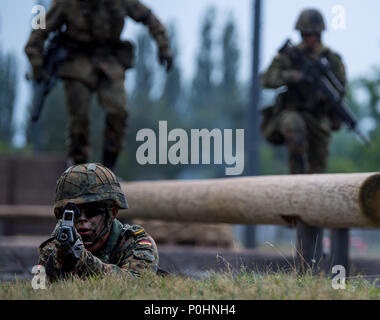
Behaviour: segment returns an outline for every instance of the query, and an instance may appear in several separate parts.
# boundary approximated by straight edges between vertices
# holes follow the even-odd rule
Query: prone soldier
[[[125,196],[115,175],[107,168],[100,164],[79,164],[68,168],[57,182],[54,212],[58,222],[50,238],[41,244],[39,248],[39,264],[45,267],[49,281],[63,279],[70,275],[85,277],[92,275],[119,274],[125,274],[137,278],[147,271],[157,272],[159,259],[157,247],[154,240],[141,226],[135,225],[122,224],[117,218],[118,210],[128,208]]]
[[[285,144],[288,152],[289,164],[291,174],[326,173],[331,132],[341,129],[342,119],[325,93],[319,88],[317,83],[319,79],[313,79],[301,65],[296,63],[284,48],[276,56],[267,70],[262,76],[261,80],[263,87],[274,89],[286,86],[286,91],[279,94],[274,105],[263,110],[263,121],[261,127],[262,134],[267,141],[275,145]],[[339,103],[344,95],[344,89],[346,81],[346,75],[345,68],[340,55],[323,45],[321,37],[322,33],[325,29],[325,24],[322,14],[316,9],[307,9],[302,11],[296,24],[296,30],[301,32],[302,42],[293,48],[297,54],[312,62],[323,61],[329,66],[335,81],[340,88],[335,98]],[[315,270],[322,255],[323,228],[311,227],[299,219],[297,223],[298,249],[302,265],[306,264]]]
[[[68,126],[68,165],[87,163],[89,151],[89,120],[90,98],[93,92],[97,92],[99,103],[104,109],[106,113],[103,147],[103,164],[112,170],[123,147],[124,134],[127,128],[127,99],[124,85],[125,71],[133,66],[133,45],[128,41],[121,41],[120,36],[124,26],[124,18],[128,17],[147,26],[152,36],[158,44],[159,61],[169,72],[173,61],[166,29],[152,12],[137,0],[54,0],[46,18],[46,29],[33,30],[26,46],[25,50],[33,69],[33,76],[35,81],[39,82],[49,79],[50,75],[44,70],[44,44],[52,32],[59,32],[59,43],[66,48],[68,57],[58,68],[59,77],[64,80],[67,110],[69,114],[70,122]]]

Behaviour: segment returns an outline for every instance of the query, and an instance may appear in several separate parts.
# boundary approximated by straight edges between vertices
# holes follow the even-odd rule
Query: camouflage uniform
[[[133,276],[140,276],[143,272],[148,271],[157,272],[159,259],[157,247],[153,239],[142,227],[135,225],[125,225],[114,219],[109,237],[103,248],[95,255],[84,249],[80,258],[70,271],[73,275],[85,276],[104,274],[127,274]],[[56,244],[55,239],[57,234],[57,230],[60,225],[60,220],[50,238],[39,246],[39,264],[45,267],[50,280],[54,280],[62,275],[60,270],[55,267],[57,261],[52,266],[48,264],[49,257],[52,253],[54,261],[56,258]]]
[[[294,174],[307,173],[325,173],[327,166],[328,148],[331,132],[340,128],[341,124],[335,115],[331,113],[331,109],[324,96],[315,93],[313,85],[302,80],[300,72],[292,63],[289,57],[284,54],[277,54],[267,71],[262,76],[262,85],[266,88],[275,89],[286,85],[288,90],[277,97],[275,105],[264,110],[264,121],[262,127],[263,136],[271,143],[279,145],[285,143],[287,147],[289,155],[290,172]],[[309,58],[318,59],[324,57],[330,62],[332,71],[344,86],[346,81],[345,68],[339,55],[322,44],[313,51],[308,50],[302,42],[296,48]]]
[[[262,134],[267,141],[275,145],[285,144],[288,150],[290,172],[294,174],[317,173],[325,173],[327,166],[327,162],[331,132],[340,129],[342,123],[333,112],[325,96],[315,89],[315,84],[307,79],[308,75],[299,70],[288,55],[279,53],[274,59],[267,71],[263,74],[261,79],[263,87],[274,89],[284,86],[288,87],[286,91],[278,95],[275,104],[263,110],[263,121],[261,125]],[[324,57],[329,61],[332,71],[344,87],[346,80],[346,72],[340,56],[320,42],[320,36],[325,27],[324,21],[320,11],[313,9],[306,9],[301,14],[297,22],[296,27],[304,37],[311,36],[318,40],[316,46],[306,45],[306,37],[295,49],[304,54],[307,58],[316,60]],[[318,271],[323,249],[322,242],[324,229],[308,225],[299,218],[295,220],[297,232],[297,266],[299,271],[304,272],[310,267],[313,272]],[[332,256],[336,253],[332,251]]]
[[[43,50],[44,44],[50,33],[66,26],[62,39],[63,44],[69,51],[69,58],[60,66],[59,75],[65,81],[66,103],[70,119],[68,130],[68,156],[76,163],[87,163],[89,140],[88,136],[89,126],[90,97],[92,92],[97,92],[100,105],[106,110],[106,122],[104,134],[104,153],[114,158],[121,152],[128,114],[126,106],[127,99],[124,86],[125,70],[132,67],[133,45],[126,41],[120,41],[120,36],[124,26],[124,18],[129,17],[146,25],[158,45],[161,64],[167,62],[171,57],[168,38],[164,27],[148,8],[136,0],[54,0],[46,18],[46,30],[39,29],[32,32],[25,49],[34,71],[35,79],[43,63]]]
[[[115,175],[103,165],[91,163],[72,166],[66,170],[57,182],[54,212],[58,222],[50,238],[40,245],[39,263],[45,267],[50,280],[58,279],[70,274],[81,276],[115,273],[123,273],[133,276],[140,276],[146,269],[157,273],[159,260],[158,252],[156,244],[152,237],[139,225],[124,225],[112,217],[108,211],[104,217],[104,227],[97,239],[106,239],[104,243],[94,254],[83,248],[78,258],[69,260],[66,266],[62,262],[62,246],[57,237],[62,220],[63,208],[69,203],[73,203],[78,206],[91,203],[108,202],[120,209],[127,209],[128,205],[125,196]],[[81,240],[81,237],[74,227],[75,238]]]

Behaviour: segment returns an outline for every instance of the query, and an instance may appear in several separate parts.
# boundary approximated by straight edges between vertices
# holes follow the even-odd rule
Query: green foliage
[[[285,147],[279,148],[274,148],[266,142],[262,144],[260,152],[260,173],[263,175],[275,175],[286,174],[288,173],[287,156],[286,152]]]
[[[380,140],[380,131],[379,127],[380,121],[380,108],[378,108],[380,100],[380,70],[377,70],[372,77],[358,79],[353,81],[348,88],[346,97],[351,107],[359,121],[359,125],[361,130],[368,133],[372,142],[369,147],[362,144],[357,138],[354,133],[344,129],[334,135],[333,142],[331,146],[331,156],[329,162],[329,172],[334,173],[372,172],[379,171],[378,160],[380,156],[380,149],[378,148]],[[363,126],[361,120],[363,119],[371,119],[374,125],[373,129]]]

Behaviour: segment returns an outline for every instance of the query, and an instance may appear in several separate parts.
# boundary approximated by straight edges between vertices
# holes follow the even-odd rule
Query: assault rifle
[[[61,242],[62,243],[68,243],[73,244],[74,242],[74,236],[73,232],[74,224],[74,220],[80,215],[79,210],[77,206],[73,203],[68,203],[62,210],[62,223],[57,233],[57,240]]]
[[[300,52],[291,42],[292,41],[288,39],[284,45],[279,51],[280,53],[285,54],[290,58],[293,64],[301,69],[308,79],[314,84],[316,89],[321,91],[327,98],[333,109],[332,111],[347,125],[348,129],[354,131],[363,142],[368,146],[370,143],[366,136],[359,130],[357,120],[347,105],[343,100],[345,90],[344,87],[332,71],[330,64],[327,58],[323,57],[317,60],[309,58]]]
[[[33,83],[34,94],[31,118],[33,122],[38,121],[46,98],[49,93],[53,88],[56,84],[58,80],[58,67],[63,61],[67,59],[68,54],[68,50],[62,46],[61,41],[61,36],[62,32],[60,30],[55,32],[45,49],[43,55],[43,65],[41,71],[44,74],[48,75],[50,77],[47,79],[43,79],[39,81],[34,80]]]
[[[76,204],[72,203],[68,203],[62,210],[62,221],[61,225],[58,230],[57,235],[57,239],[60,243],[69,247],[76,258],[80,257],[81,250],[83,249],[83,244],[81,239],[75,239],[74,237],[75,219],[79,217],[80,212]]]

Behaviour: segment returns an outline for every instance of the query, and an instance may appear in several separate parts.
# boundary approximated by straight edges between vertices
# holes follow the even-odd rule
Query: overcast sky
[[[375,66],[380,66],[380,20],[378,16],[380,9],[380,1],[368,0],[344,0],[339,1],[333,0],[264,0],[263,11],[263,40],[261,69],[267,67],[274,54],[288,36],[295,41],[299,40],[298,34],[293,30],[296,19],[301,9],[308,7],[314,7],[320,9],[326,18],[327,30],[324,37],[324,43],[341,54],[347,67],[349,80],[362,75],[370,74]],[[245,80],[249,77],[251,42],[251,26],[252,0],[143,0],[142,2],[151,7],[158,17],[165,23],[174,22],[177,28],[180,53],[180,62],[185,74],[185,79],[190,79],[194,70],[194,64],[198,47],[201,22],[207,8],[213,5],[217,10],[215,39],[220,38],[220,32],[227,17],[232,14],[237,23],[239,40],[242,50],[242,58],[241,79]],[[20,126],[25,118],[25,108],[30,96],[24,77],[25,72],[28,64],[23,49],[31,28],[32,8],[35,0],[0,0],[1,29],[0,38],[3,50],[14,52],[17,56],[19,69],[19,93],[17,102],[15,122]],[[334,22],[338,22],[336,11],[343,5],[345,12],[345,29],[334,28]],[[139,28],[134,22],[128,22],[125,35],[133,39]],[[23,136],[19,134],[17,140],[18,145],[23,143]]]

